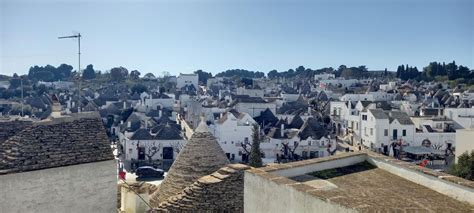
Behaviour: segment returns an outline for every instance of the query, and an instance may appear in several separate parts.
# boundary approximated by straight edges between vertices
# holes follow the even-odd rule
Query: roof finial
[[[195,132],[209,132],[206,122],[206,117],[205,119],[204,113],[201,113],[201,117],[200,115],[201,120],[198,126],[195,130]]]

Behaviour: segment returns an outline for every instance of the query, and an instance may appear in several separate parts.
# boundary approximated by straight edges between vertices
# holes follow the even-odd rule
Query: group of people
[[[398,159],[400,159],[400,157],[403,145],[403,141],[400,139],[398,140],[393,142],[388,145],[386,145],[382,144],[383,149],[382,153],[385,155],[397,158]]]

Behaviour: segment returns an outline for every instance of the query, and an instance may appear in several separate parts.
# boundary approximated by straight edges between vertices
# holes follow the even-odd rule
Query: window
[[[370,128],[370,135],[373,135],[373,128]]]
[[[406,130],[404,128],[402,131],[402,136],[406,136]]]
[[[362,115],[362,120],[367,120],[367,115]]]
[[[384,136],[388,136],[388,129],[384,129]]]

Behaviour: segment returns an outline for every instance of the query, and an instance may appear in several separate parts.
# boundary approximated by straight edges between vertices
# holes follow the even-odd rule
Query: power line
[[[150,209],[154,209],[153,208],[144,198],[140,196],[140,194],[135,191],[132,187],[133,186],[130,186],[124,179],[120,179],[128,186],[128,188],[136,194]]]

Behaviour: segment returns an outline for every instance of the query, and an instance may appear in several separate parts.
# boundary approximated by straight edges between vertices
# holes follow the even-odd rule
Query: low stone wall
[[[160,203],[159,207],[149,212],[183,212],[196,211],[196,210],[204,212],[243,212],[244,208],[244,171],[250,167],[240,164],[231,164],[222,168],[210,175],[201,178],[190,186],[186,188],[180,193],[168,199],[167,201]]]

